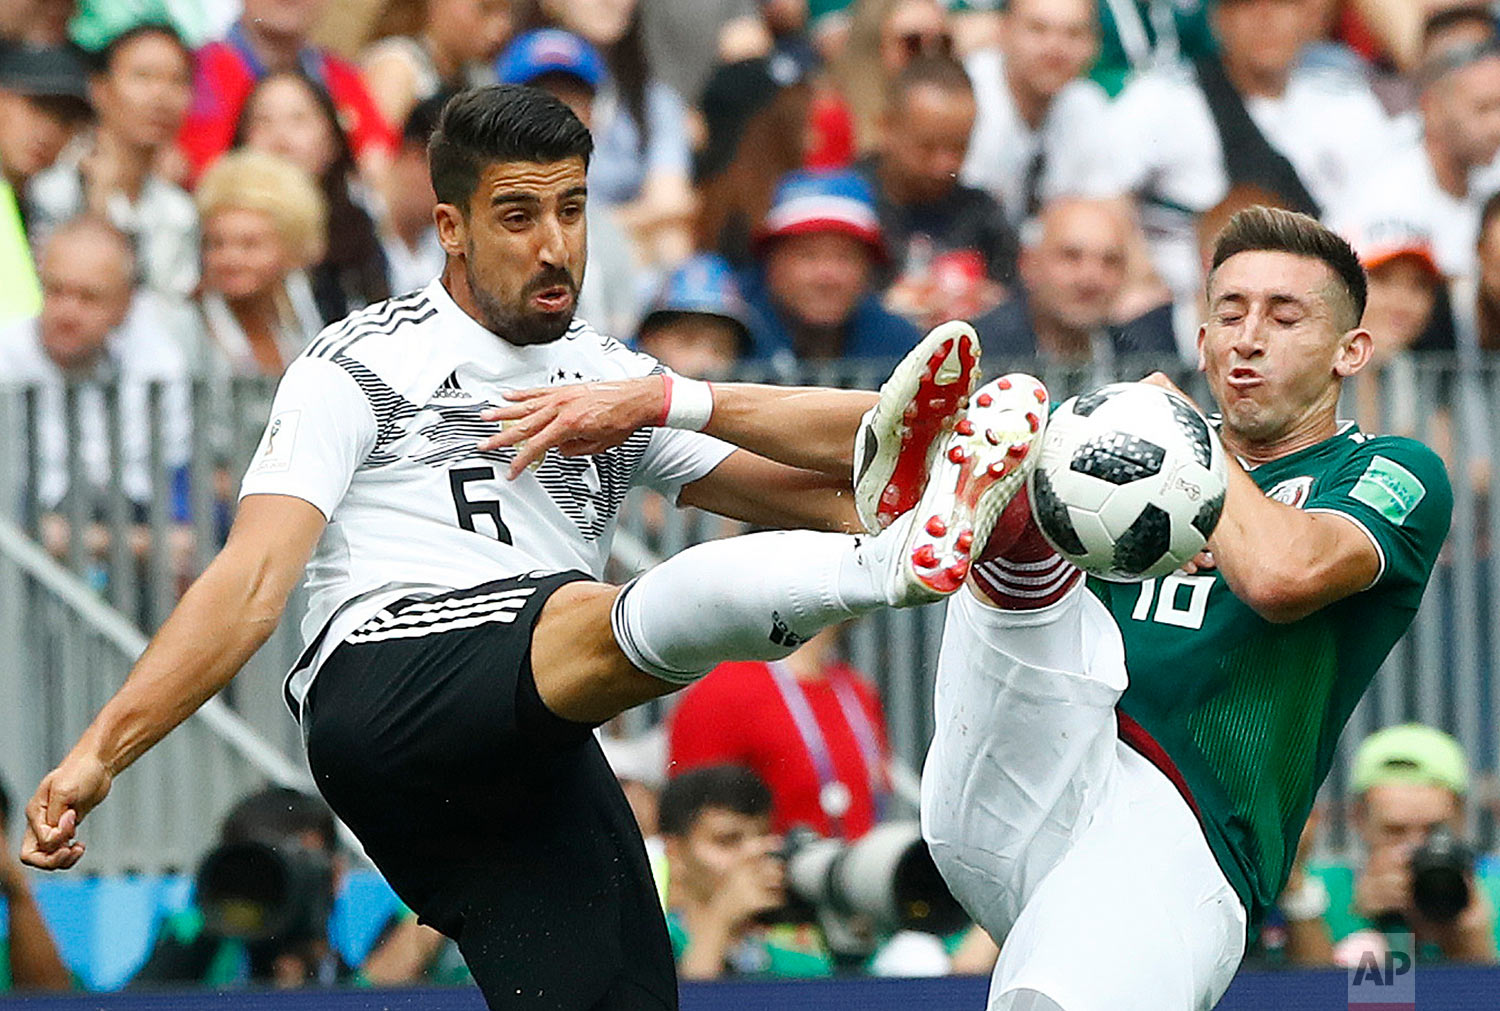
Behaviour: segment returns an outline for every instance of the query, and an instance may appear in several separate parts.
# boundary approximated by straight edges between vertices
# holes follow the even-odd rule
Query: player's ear
[[[1358,373],[1370,362],[1373,352],[1373,339],[1369,331],[1358,327],[1343,334],[1339,342],[1338,353],[1334,363],[1334,373],[1341,378],[1348,378]]]
[[[440,245],[448,256],[460,256],[464,254],[467,244],[467,222],[461,210],[453,204],[439,202],[434,209],[434,220]]]
[[[1199,372],[1206,372],[1207,365],[1204,350],[1204,344],[1207,333],[1207,323],[1202,323],[1198,328],[1196,344],[1197,352],[1197,360],[1196,367]]]

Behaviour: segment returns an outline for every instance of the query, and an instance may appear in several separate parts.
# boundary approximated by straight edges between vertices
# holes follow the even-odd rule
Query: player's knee
[[[648,635],[643,634],[640,595],[635,593],[639,579],[626,584],[615,599],[610,614],[610,621],[615,641],[620,650],[635,668],[675,687],[684,687],[698,680],[713,669],[713,664],[700,668],[694,665],[688,669],[679,669],[651,647]]]
[[[1007,990],[997,996],[990,1002],[988,1011],[1068,1011],[1063,1006],[1045,994],[1029,988]]]

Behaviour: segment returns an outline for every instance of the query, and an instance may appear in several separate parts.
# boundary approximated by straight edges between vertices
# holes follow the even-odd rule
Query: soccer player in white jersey
[[[69,868],[84,855],[78,822],[107,795],[112,779],[222,687],[269,636],[304,568],[310,595],[304,654],[287,680],[287,700],[301,721],[316,784],[405,902],[456,941],[491,1007],[635,1009],[677,1006],[671,951],[641,838],[591,729],[624,709],[679,688],[725,659],[779,659],[821,628],[880,607],[926,603],[957,589],[994,516],[989,504],[1013,492],[1040,427],[1036,402],[1015,404],[989,434],[1013,451],[962,494],[921,501],[947,523],[898,523],[881,536],[853,535],[850,432],[876,398],[870,393],[705,385],[673,376],[572,316],[584,262],[588,132],[565,106],[534,88],[498,86],[461,93],[446,106],[428,150],[445,272],[424,290],[370,307],[326,329],[287,370],[243,488],[227,545],[184,596],[118,692],[28,803],[23,859],[41,869]],[[970,328],[936,330],[888,384],[923,412],[873,452],[864,473],[894,490],[887,503],[910,507],[897,491],[911,489],[974,384],[977,346]],[[600,582],[621,498],[640,483],[693,505],[759,524],[816,528],[762,533],[695,546],[621,588]],[[599,412],[538,411],[494,440],[492,416],[510,391],[567,384],[607,391],[635,382],[653,389],[659,415],[607,446],[567,438],[601,422]]]

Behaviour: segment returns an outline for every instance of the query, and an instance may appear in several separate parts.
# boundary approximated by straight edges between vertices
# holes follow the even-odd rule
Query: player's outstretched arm
[[[1370,537],[1352,521],[1334,513],[1309,513],[1268,498],[1233,457],[1227,461],[1229,486],[1220,522],[1208,544],[1213,559],[1232,591],[1266,620],[1278,623],[1293,622],[1371,586],[1380,573],[1380,557]]]
[[[708,475],[682,488],[679,503],[760,526],[846,532],[856,532],[862,529],[855,507],[848,479],[835,478],[818,472],[790,467],[741,449],[731,454]]]
[[[787,387],[738,383],[714,383],[713,406],[705,432],[773,461],[847,480],[852,477],[853,447],[860,418],[877,400],[873,392],[807,387]],[[513,478],[552,447],[567,455],[596,453],[624,442],[635,430],[661,424],[666,409],[666,381],[659,375],[631,379],[524,390],[506,394],[512,404],[484,411],[484,419],[503,423],[502,431],[478,443],[481,450],[519,446],[510,474]]]
[[[108,794],[113,778],[225,686],[278,626],[286,602],[324,528],[324,517],[314,506],[300,499],[279,495],[248,495],[242,502],[228,542],[202,575],[195,581],[133,667],[125,683],[105,705],[62,763],[44,778],[26,808],[27,821],[21,854],[23,862],[44,870],[72,867],[83,855],[85,845],[75,837],[79,821]]]

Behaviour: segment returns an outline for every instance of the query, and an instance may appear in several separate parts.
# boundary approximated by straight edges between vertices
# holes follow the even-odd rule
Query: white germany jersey
[[[300,497],[318,508],[329,521],[307,567],[308,611],[301,628],[309,649],[288,682],[288,694],[299,707],[318,666],[346,636],[387,604],[402,596],[434,594],[528,573],[581,570],[601,579],[622,500],[634,484],[656,488],[674,499],[681,486],[709,474],[734,448],[698,433],[656,428],[639,430],[620,446],[597,455],[569,458],[552,451],[513,481],[505,477],[514,450],[478,452],[476,442],[497,428],[479,417],[483,408],[503,404],[504,390],[644,376],[660,366],[576,319],[563,338],[546,345],[514,346],[490,332],[459,308],[438,280],[421,291],[373,305],[324,330],[289,367],[279,386],[267,428],[241,486],[240,496],[269,493]],[[486,619],[480,612],[453,618]]]

